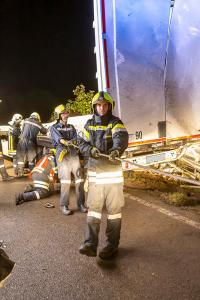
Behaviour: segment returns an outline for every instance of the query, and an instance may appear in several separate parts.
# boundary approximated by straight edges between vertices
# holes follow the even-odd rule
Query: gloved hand
[[[68,140],[70,141],[66,141],[68,142],[68,146],[74,146],[78,143],[77,142],[76,140]]]
[[[95,147],[94,146],[91,150],[91,156],[94,158],[99,158],[100,151]]]
[[[110,161],[114,161],[115,159],[119,157],[119,151],[117,150],[112,150],[109,155],[109,159]]]
[[[64,146],[68,146],[68,144],[69,144],[67,140],[62,139],[62,141],[61,141]]]

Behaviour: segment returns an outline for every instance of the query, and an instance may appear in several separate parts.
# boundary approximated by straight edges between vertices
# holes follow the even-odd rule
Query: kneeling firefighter
[[[67,123],[69,114],[70,113],[69,108],[61,104],[55,108],[54,112],[57,123],[51,126],[50,131],[53,145],[56,149],[56,159],[58,167],[58,176],[60,180],[61,185],[60,206],[61,211],[65,215],[70,215],[73,213],[69,208],[69,196],[71,181],[71,172],[74,176],[75,180],[75,186],[77,201],[77,205],[79,210],[84,213],[88,211],[85,206],[85,201],[83,172],[82,168],[81,168],[79,156],[75,145],[77,142],[77,134],[75,129],[73,125]]]
[[[55,176],[56,174],[56,169],[55,156],[54,156],[52,151],[50,151],[50,153],[41,158],[31,172],[31,176],[33,181],[33,185],[28,185],[25,192],[17,194],[16,197],[16,205],[22,204],[24,202],[40,199],[48,197],[54,190],[54,184],[53,186]]]
[[[88,157],[88,177],[89,185],[87,202],[88,206],[87,224],[84,244],[80,247],[79,252],[84,255],[91,256],[96,256],[97,253],[98,241],[103,206],[106,205],[107,215],[107,226],[106,230],[107,244],[105,248],[101,250],[99,254],[100,258],[105,259],[110,258],[117,252],[120,238],[121,222],[121,211],[124,204],[123,187],[123,176],[121,163],[114,158],[120,157],[128,145],[128,133],[121,120],[112,114],[115,103],[108,93],[103,91],[96,94],[93,98],[92,103],[93,117],[89,119],[84,127],[83,135],[79,140],[79,146],[81,153]],[[101,153],[109,156],[109,159],[101,156]]]

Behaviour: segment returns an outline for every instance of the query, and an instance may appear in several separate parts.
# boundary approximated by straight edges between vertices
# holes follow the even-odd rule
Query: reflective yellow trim
[[[13,139],[12,135],[9,135],[9,150],[12,151],[14,150],[13,145]]]
[[[84,136],[88,142],[89,138],[90,140],[90,134],[84,127],[83,132]]]
[[[94,131],[99,130],[106,130],[110,128],[112,128],[113,124],[108,124],[108,126],[99,126],[101,125],[93,126],[92,125],[88,126],[89,129]]]
[[[112,129],[112,134],[113,134],[117,131],[126,131],[126,129],[124,125],[122,124],[116,124]]]
[[[118,219],[121,219],[122,215],[121,213],[117,213],[119,214],[107,215],[107,218],[110,220]]]

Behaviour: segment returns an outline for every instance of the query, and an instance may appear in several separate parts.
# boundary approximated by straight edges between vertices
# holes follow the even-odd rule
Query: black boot
[[[24,167],[18,165],[17,170],[17,175],[18,177],[22,177],[24,174]]]
[[[19,193],[19,194],[15,196],[16,205],[19,205],[23,203],[24,201],[23,193]]]
[[[107,222],[106,234],[107,236],[107,243],[106,247],[102,249],[99,253],[99,257],[102,259],[110,259],[114,257],[118,250],[119,241],[120,239],[121,223],[121,219],[119,218],[117,219],[108,219]]]
[[[70,210],[69,210],[68,206],[61,206],[61,208],[60,208],[63,214],[67,216],[70,215],[71,215],[74,213]]]
[[[83,255],[85,255],[91,257],[96,257],[97,253],[97,251],[95,247],[91,245],[85,244],[81,246],[79,250],[79,253]]]
[[[13,180],[15,178],[13,177],[9,175],[8,175],[7,171],[5,167],[1,168],[0,169],[0,173],[2,177],[2,180],[5,181]]]
[[[84,204],[82,204],[78,207],[79,209],[79,211],[83,213],[87,213],[88,210],[87,209]]]
[[[84,243],[85,244],[81,246],[79,250],[80,254],[86,255],[89,256],[96,256],[98,243],[98,237],[100,228],[100,224],[101,220],[97,218],[89,216],[88,215],[87,220],[86,237]]]

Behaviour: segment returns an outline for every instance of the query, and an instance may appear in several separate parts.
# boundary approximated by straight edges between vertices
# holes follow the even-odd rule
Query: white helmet
[[[17,113],[13,115],[12,119],[9,123],[10,125],[19,124],[20,124],[23,119],[23,116],[20,114]]]
[[[40,123],[41,121],[41,120],[40,116],[37,112],[33,112],[32,114],[31,112],[30,118],[32,118],[37,119]]]

